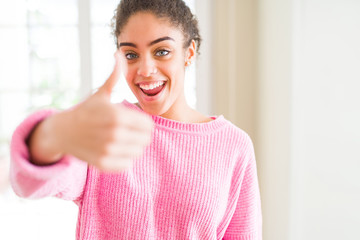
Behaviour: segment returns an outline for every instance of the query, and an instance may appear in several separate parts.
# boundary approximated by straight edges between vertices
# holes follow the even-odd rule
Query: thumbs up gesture
[[[141,155],[145,147],[150,143],[153,124],[151,117],[145,114],[125,107],[120,105],[115,105],[110,102],[110,98],[112,90],[119,78],[121,73],[121,60],[119,54],[115,53],[116,62],[112,73],[105,83],[101,86],[97,92],[71,110],[62,112],[51,117],[42,122],[32,135],[29,143],[30,151],[34,163],[43,165],[55,162],[60,157],[65,154],[70,154],[102,170],[109,171],[114,171],[123,170],[131,166],[133,159]]]

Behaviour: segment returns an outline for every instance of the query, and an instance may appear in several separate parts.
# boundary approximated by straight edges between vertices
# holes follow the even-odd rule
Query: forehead
[[[173,26],[169,20],[165,18],[157,18],[154,14],[145,12],[140,12],[131,16],[128,21],[123,28],[118,38],[119,42],[132,42],[138,44],[146,44],[158,38],[167,36],[173,38],[175,41],[175,43],[182,43],[184,37],[182,33],[178,27]]]

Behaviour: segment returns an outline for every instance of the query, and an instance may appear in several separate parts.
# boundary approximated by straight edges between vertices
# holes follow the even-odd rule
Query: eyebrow
[[[159,42],[168,40],[175,41],[173,38],[166,36],[167,37],[162,37],[155,40],[149,43],[148,46],[155,45],[153,44],[159,43]],[[137,45],[133,43],[129,42],[122,42],[119,44],[119,48],[123,46],[128,46],[137,48]]]

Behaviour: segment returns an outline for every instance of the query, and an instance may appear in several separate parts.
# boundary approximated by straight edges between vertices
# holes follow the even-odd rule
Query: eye
[[[162,49],[163,50],[158,50],[155,54],[156,56],[160,56],[159,57],[168,55],[170,52],[170,51]]]
[[[125,55],[126,59],[131,60],[132,60],[138,57],[137,54],[133,53],[126,53]]]

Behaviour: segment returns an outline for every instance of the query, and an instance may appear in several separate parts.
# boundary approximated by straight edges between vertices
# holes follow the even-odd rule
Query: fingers
[[[146,147],[138,144],[131,144],[127,143],[129,144],[118,145],[114,145],[110,147],[112,148],[111,151],[113,152],[112,157],[116,159],[116,158],[123,159],[133,159],[141,156],[143,153]]]
[[[113,145],[111,150],[113,153],[109,156],[105,157],[100,160],[96,162],[95,166],[103,171],[114,172],[125,170],[126,170],[132,166],[135,158],[139,157],[143,154],[144,150],[145,149],[141,146],[137,144],[129,144],[127,145]]]
[[[118,81],[120,77],[121,73],[121,62],[120,55],[118,51],[116,51],[114,55],[115,59],[115,63],[113,71],[110,76],[100,88],[99,87],[98,94],[103,94],[109,97],[109,100],[114,87]]]
[[[144,132],[149,133],[153,130],[154,126],[154,123],[151,117],[141,112],[120,108],[118,108],[118,113],[119,117],[118,120],[121,125],[128,127],[132,130],[135,130]]]
[[[144,147],[150,144],[151,140],[151,132],[139,131],[134,130],[126,128],[121,128],[123,129],[119,129],[113,133],[112,134],[112,138],[117,140],[120,146],[121,145],[133,145],[131,144],[142,146]]]
[[[109,126],[105,128],[93,128],[94,131],[97,130],[95,137],[88,137],[88,139],[93,139],[93,141],[88,145],[93,153],[89,162],[96,166],[98,168],[102,170],[113,172],[125,170],[131,166],[131,162],[136,158],[141,156],[147,147],[151,143],[152,137],[152,120],[146,121],[148,116],[142,114],[137,117],[139,118],[143,118],[142,124],[140,129],[136,124],[131,124],[131,120],[127,122],[127,127],[123,122],[121,125]],[[123,119],[130,117],[132,113],[128,113],[125,118],[120,118]],[[149,129],[145,128],[146,123],[149,123]]]
[[[120,171],[124,171],[132,167],[133,161],[132,159],[128,158],[121,158],[123,159],[117,158],[107,158],[100,162],[100,164],[96,165],[97,168],[103,171],[116,173]]]
[[[138,111],[127,107],[120,104],[109,104],[106,106],[101,106],[101,108],[94,111],[93,117],[85,120],[88,121],[92,120],[97,123],[98,127],[108,127],[112,130],[115,130],[117,128],[127,128],[130,130],[132,130],[149,133],[153,130],[154,126],[154,122],[151,116],[143,112]]]

